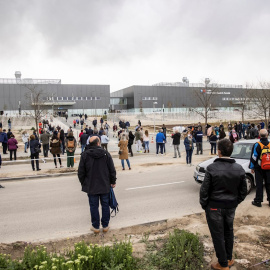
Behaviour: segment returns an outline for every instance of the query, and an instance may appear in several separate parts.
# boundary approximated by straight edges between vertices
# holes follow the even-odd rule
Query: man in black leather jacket
[[[219,158],[215,159],[214,163],[208,166],[206,170],[205,178],[200,190],[200,203],[206,214],[207,221],[212,238],[218,260],[218,262],[211,265],[212,269],[227,269],[234,264],[234,260],[232,258],[234,236],[233,231],[233,224],[236,208],[245,198],[247,194],[247,188],[245,178],[245,172],[243,168],[232,159],[230,157],[233,150],[233,144],[227,139],[221,139],[218,144],[218,154]]]

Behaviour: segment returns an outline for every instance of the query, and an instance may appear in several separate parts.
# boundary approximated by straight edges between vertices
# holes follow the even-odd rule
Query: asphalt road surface
[[[64,238],[89,233],[90,223],[90,213],[87,195],[82,192],[77,176],[51,178],[0,183],[6,188],[0,190],[0,243],[9,243],[17,241],[25,241],[29,242],[42,241],[58,238]],[[177,218],[189,214],[201,212],[202,210],[199,204],[199,191],[200,187],[193,179],[193,175],[194,167],[189,167],[186,165],[176,164],[138,168],[135,170],[118,172],[117,177],[117,184],[115,191],[120,210],[116,217],[112,218],[110,224],[111,228],[118,228],[155,221],[171,218]]]

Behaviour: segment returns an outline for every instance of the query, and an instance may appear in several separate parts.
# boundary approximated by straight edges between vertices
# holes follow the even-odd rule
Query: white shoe
[[[100,231],[101,230],[94,228],[92,225],[90,229],[90,230],[94,232],[96,234],[98,234]]]

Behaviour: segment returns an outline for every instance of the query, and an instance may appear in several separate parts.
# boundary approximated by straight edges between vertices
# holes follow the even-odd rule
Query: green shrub
[[[164,244],[162,248],[155,253],[151,252],[148,256],[148,260],[152,266],[157,267],[152,269],[163,269],[170,270],[187,269],[194,270],[203,269],[203,245],[199,240],[198,236],[186,231],[176,229],[169,237]]]
[[[137,269],[137,260],[132,255],[132,247],[130,241],[124,241],[126,242],[115,243],[110,248],[109,246],[87,245],[83,242],[76,243],[74,251],[70,251],[64,255],[49,254],[44,246],[40,246],[35,249],[28,247],[25,250],[23,259],[21,261],[13,260],[8,256],[0,254],[0,270],[4,269],[9,270],[34,270],[32,269],[41,270],[93,270],[122,270],[120,269],[130,270]]]

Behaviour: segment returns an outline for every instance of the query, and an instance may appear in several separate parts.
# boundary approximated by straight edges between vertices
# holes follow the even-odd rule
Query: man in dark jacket
[[[231,159],[230,156],[233,150],[233,144],[227,139],[219,140],[218,147],[218,157],[212,164],[207,167],[204,180],[200,192],[200,204],[205,211],[208,225],[212,238],[218,262],[211,265],[212,269],[224,269],[228,270],[234,263],[232,256],[234,238],[233,229],[233,225],[236,207],[244,200],[247,194],[247,188],[245,178],[245,172],[241,165],[237,164],[234,159]]]
[[[81,148],[81,152],[83,152],[85,148],[87,140],[89,136],[86,132],[86,130],[84,130],[83,133],[80,138]]]
[[[95,233],[100,233],[100,228],[99,201],[101,201],[102,209],[102,214],[101,223],[103,228],[103,232],[107,232],[109,230],[110,212],[109,204],[110,194],[110,187],[116,187],[116,172],[112,158],[110,154],[105,150],[100,147],[100,140],[98,136],[94,136],[90,138],[89,146],[87,146],[85,151],[82,153],[78,170],[78,177],[82,185],[82,191],[87,193],[89,198],[90,209],[92,225],[91,230]]]
[[[203,133],[200,127],[198,127],[198,131],[195,133],[195,137],[197,150],[196,156],[197,155],[199,154],[200,151],[200,154],[203,154],[203,149],[202,145],[203,141]]]
[[[2,132],[0,132],[0,141],[2,144],[3,150],[3,154],[8,154],[7,151],[7,144],[8,140],[6,131],[4,128]]]
[[[177,151],[178,153],[179,158],[181,157],[180,150],[179,152],[180,139],[181,135],[178,130],[175,130],[175,134],[172,134],[173,141],[174,151],[174,157],[172,158],[177,158]]]
[[[261,158],[262,147],[263,146],[266,147],[270,148],[269,146],[269,142],[267,138],[268,137],[268,133],[266,129],[261,129],[260,132],[260,142],[255,143],[252,150],[251,155],[249,167],[250,168],[252,173],[255,173],[256,185],[256,195],[253,201],[252,200],[252,205],[259,207],[262,207],[261,202],[263,202],[263,180],[265,180],[265,187],[267,195],[267,199],[269,203],[269,207],[270,205],[270,170],[265,170],[261,168],[261,161],[260,156]],[[262,146],[261,145],[260,147],[260,143],[262,144]]]

